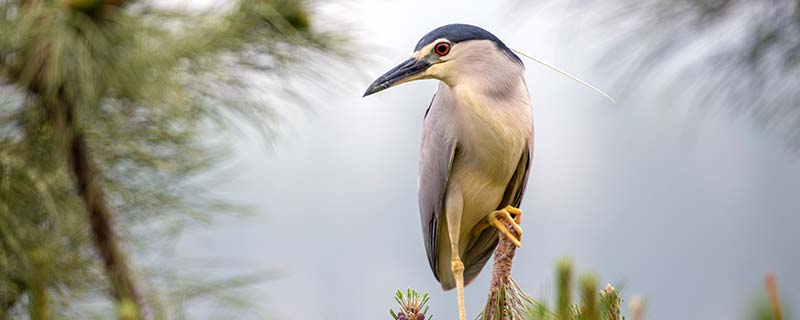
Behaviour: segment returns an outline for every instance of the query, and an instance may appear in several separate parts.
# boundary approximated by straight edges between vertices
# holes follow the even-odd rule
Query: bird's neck
[[[437,95],[441,94],[443,99],[452,100],[448,112],[453,114],[458,120],[456,125],[462,129],[470,135],[485,135],[489,137],[510,136],[528,136],[532,130],[532,117],[528,92],[524,79],[520,77],[513,83],[509,83],[502,94],[492,91],[498,89],[490,89],[473,85],[462,84],[458,85],[442,84]]]
[[[443,80],[453,91],[467,93],[471,96],[492,100],[497,100],[518,99],[524,96],[527,97],[527,88],[524,79],[524,69],[510,60],[506,61],[489,63],[481,59],[476,59],[471,61],[469,65],[460,67],[464,72],[457,73]]]
[[[464,77],[455,81],[449,81],[444,84],[447,88],[456,98],[461,106],[471,109],[479,109],[489,108],[497,110],[506,107],[520,107],[529,108],[530,102],[526,83],[521,72],[517,73],[508,73],[501,76],[475,77],[464,76]]]

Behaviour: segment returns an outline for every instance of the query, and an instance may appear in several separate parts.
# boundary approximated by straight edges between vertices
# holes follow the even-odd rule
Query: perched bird
[[[518,235],[522,235],[519,207],[524,193],[532,158],[533,144],[533,128],[530,100],[521,59],[498,38],[482,28],[464,24],[449,24],[431,31],[417,43],[411,58],[379,77],[365,92],[365,97],[399,84],[420,79],[439,79],[438,88],[425,114],[419,165],[419,204],[424,241],[431,269],[444,290],[457,289],[459,320],[465,320],[463,289],[479,274],[498,243],[498,231],[508,237],[518,247],[521,239],[507,229],[503,221],[509,222]]]

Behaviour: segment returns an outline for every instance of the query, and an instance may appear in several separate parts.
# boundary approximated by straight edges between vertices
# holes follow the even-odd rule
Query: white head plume
[[[585,86],[602,95],[615,104],[617,103],[612,97],[603,91],[584,81],[573,75],[539,59],[533,57],[515,49],[510,49],[514,52],[555,71]]]

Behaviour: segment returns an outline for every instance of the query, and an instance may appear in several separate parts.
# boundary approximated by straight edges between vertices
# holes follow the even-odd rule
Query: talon
[[[522,210],[514,207],[510,205],[508,206],[503,209],[507,211],[511,214],[514,215],[514,220],[517,224],[521,224],[521,220]]]
[[[516,247],[520,247],[522,242],[520,242],[523,231],[519,223],[522,211],[517,208],[509,206],[506,208],[492,212],[487,218],[488,224],[493,226],[506,236]],[[502,219],[508,222],[519,236],[514,235],[505,225],[500,219]],[[516,218],[512,218],[510,212],[514,212]]]
[[[522,228],[519,224],[521,223],[521,215],[522,211],[516,208],[508,206],[502,210],[500,210],[500,214],[502,218],[506,219],[512,226],[515,230],[519,236],[520,239],[523,232]],[[511,216],[511,212],[514,212],[515,217],[513,219]]]

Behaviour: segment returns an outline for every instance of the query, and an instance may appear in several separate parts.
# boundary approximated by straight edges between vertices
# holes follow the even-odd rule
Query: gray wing
[[[517,170],[508,185],[502,201],[498,209],[504,208],[508,205],[518,208],[520,207],[527,185],[532,157],[532,137],[522,154],[518,164]]]
[[[434,125],[430,123],[436,115],[429,117],[430,112],[437,102],[436,95],[434,95],[425,117],[425,123],[423,131],[419,167],[419,204],[423,236],[428,259],[432,271],[437,280],[440,280],[436,268],[438,249],[439,226],[444,205],[444,195],[452,164],[456,153],[457,143],[446,139],[444,134],[440,131],[442,127]]]
[[[486,228],[478,237],[474,237],[469,245],[463,258],[463,261],[466,267],[464,274],[465,284],[469,284],[480,272],[492,254],[499,240],[498,236],[498,232],[496,228]],[[518,163],[517,169],[507,185],[503,199],[496,209],[502,209],[509,205],[519,208],[525,191],[530,170],[530,165],[532,157],[532,138],[526,148],[522,153]]]

